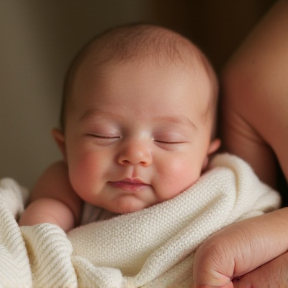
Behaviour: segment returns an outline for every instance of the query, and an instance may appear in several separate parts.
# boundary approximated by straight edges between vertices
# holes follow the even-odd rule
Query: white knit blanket
[[[193,255],[198,246],[212,233],[231,223],[245,218],[259,215],[277,208],[281,204],[278,194],[260,182],[248,165],[238,158],[225,154],[214,158],[210,165],[210,170],[203,175],[195,185],[173,199],[141,211],[116,217],[109,220],[92,223],[75,229],[66,235],[59,227],[51,224],[44,224],[19,228],[15,219],[22,211],[27,192],[12,179],[1,179],[0,184],[0,287],[37,287],[54,288],[58,287],[121,288],[143,287],[147,288],[182,287],[190,287],[192,280]]]

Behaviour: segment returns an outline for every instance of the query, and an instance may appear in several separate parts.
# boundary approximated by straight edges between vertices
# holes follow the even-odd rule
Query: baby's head
[[[62,109],[62,130],[54,130],[54,136],[67,162],[71,184],[75,190],[83,200],[116,213],[125,213],[139,210],[172,198],[196,182],[207,165],[208,155],[217,150],[220,144],[219,140],[213,140],[217,105],[217,83],[215,75],[207,59],[197,47],[181,35],[161,27],[141,24],[118,27],[99,36],[83,49],[74,61],[67,76]]]

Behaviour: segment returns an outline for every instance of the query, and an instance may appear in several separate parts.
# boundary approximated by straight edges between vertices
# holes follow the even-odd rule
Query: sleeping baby
[[[215,138],[215,120],[217,104],[217,83],[215,75],[208,61],[198,48],[182,36],[163,28],[149,25],[132,25],[113,29],[99,36],[86,46],[73,62],[67,77],[64,95],[61,119],[62,127],[53,131],[53,135],[63,155],[64,161],[57,164],[42,177],[20,222],[21,225],[30,225],[47,222],[57,224],[66,231],[80,224],[81,215],[87,214],[82,210],[83,202],[92,204],[101,216],[103,209],[118,215],[140,210],[173,198],[195,183],[207,167],[209,155],[219,149],[220,141]]]
[[[228,155],[218,155],[212,162],[208,159],[220,147],[220,140],[215,137],[218,86],[214,71],[206,57],[191,41],[172,31],[158,26],[143,24],[134,24],[114,28],[100,35],[83,48],[74,60],[67,74],[63,98],[60,129],[54,129],[52,133],[63,155],[63,160],[50,166],[40,178],[31,196],[30,201],[19,222],[21,227],[44,223],[54,224],[66,231],[73,246],[73,255],[78,257],[74,269],[81,262],[85,267],[86,274],[97,276],[104,283],[104,273],[109,280],[119,278],[114,284],[98,287],[177,287],[191,287],[193,255],[197,247],[210,235],[228,224],[275,209],[279,203],[279,197],[271,189],[260,182],[248,165],[238,158]],[[227,275],[227,282],[239,275]],[[80,272],[76,274],[79,279],[84,276]],[[246,185],[246,175],[250,175]]]

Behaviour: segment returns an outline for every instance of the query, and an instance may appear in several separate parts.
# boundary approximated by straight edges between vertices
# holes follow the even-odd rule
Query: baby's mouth
[[[143,189],[151,186],[151,185],[144,183],[141,179],[137,178],[127,178],[117,181],[110,181],[109,183],[113,186],[121,189],[127,191],[131,191],[131,192],[135,191],[139,191]]]

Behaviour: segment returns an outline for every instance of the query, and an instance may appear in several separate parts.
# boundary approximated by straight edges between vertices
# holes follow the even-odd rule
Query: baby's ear
[[[207,154],[208,155],[209,155],[215,152],[220,148],[221,144],[221,140],[217,138],[210,142],[208,149]]]
[[[53,137],[56,142],[56,143],[60,150],[65,160],[66,160],[66,149],[65,138],[62,130],[54,128],[51,132]]]

